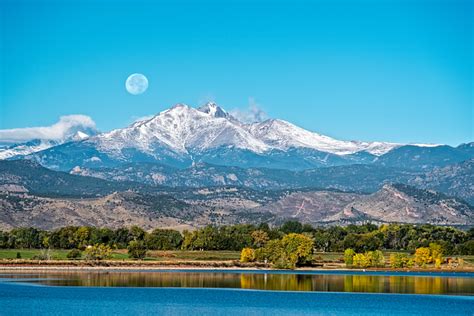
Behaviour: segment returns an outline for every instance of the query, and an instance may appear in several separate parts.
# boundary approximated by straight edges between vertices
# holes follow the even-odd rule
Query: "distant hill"
[[[444,167],[438,167],[424,174],[415,177],[407,182],[411,185],[425,189],[430,189],[456,196],[465,200],[474,206],[474,158],[466,161]]]
[[[137,184],[132,182],[116,182],[52,171],[27,161],[0,162],[0,229],[7,229],[22,226],[29,226],[50,229],[66,225],[87,225],[117,227],[135,225],[140,225],[146,228],[167,227],[186,229],[212,224],[258,223],[263,222],[278,224],[291,218],[317,225],[345,224],[365,222],[382,223],[389,222],[430,223],[444,225],[474,225],[474,215],[472,207],[463,201],[432,191],[428,191],[405,185],[385,185],[377,192],[370,194],[323,189],[253,190],[249,188],[228,186],[214,186],[197,188],[175,187],[157,187]]]
[[[327,189],[372,193],[382,188],[384,184],[397,183],[403,183],[426,189],[432,189],[446,194],[464,199],[474,205],[474,192],[472,188],[474,184],[474,170],[472,160],[466,162],[426,171],[417,171],[402,169],[374,164],[355,164],[298,171],[262,168],[246,168],[212,165],[204,163],[199,163],[185,169],[172,168],[167,166],[153,163],[128,163],[112,168],[75,168],[70,172],[77,175],[91,176],[109,180],[141,182],[150,185],[159,185],[175,187],[241,186],[257,190],[276,190],[310,188]]]
[[[276,215],[279,223],[289,219],[295,219],[317,225],[326,224],[352,224],[369,222],[376,223],[428,223],[442,225],[472,225],[474,221],[474,208],[463,201],[435,192],[418,189],[405,185],[386,185],[378,191],[372,194],[362,194],[328,191],[293,192],[272,203],[263,206],[260,210],[266,210]]]
[[[73,175],[63,172],[54,171],[46,168],[34,161],[26,160],[10,160],[0,161],[0,188],[10,185],[15,185],[23,187],[26,191],[36,195],[53,196],[87,197],[100,196],[106,195],[116,191],[137,190],[146,190],[145,186],[136,183],[107,181],[91,177]]]

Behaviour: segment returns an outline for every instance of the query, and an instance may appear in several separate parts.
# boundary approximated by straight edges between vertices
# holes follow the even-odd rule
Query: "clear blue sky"
[[[0,129],[34,126],[51,125],[62,115],[83,114],[91,116],[102,131],[125,126],[135,118],[159,112],[179,102],[195,106],[211,98],[227,109],[246,109],[250,96],[272,117],[285,119],[308,129],[343,139],[378,140],[401,142],[421,142],[457,144],[473,140],[473,1],[446,0],[442,1],[375,0],[371,1],[193,1],[124,1],[86,0],[82,1],[2,0],[0,4],[1,35],[0,56]],[[134,97],[125,91],[124,82],[128,75],[139,71],[148,77],[150,85],[146,93]]]

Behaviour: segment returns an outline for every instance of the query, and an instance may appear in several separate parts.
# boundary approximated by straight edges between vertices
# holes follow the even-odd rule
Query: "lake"
[[[68,272],[0,273],[0,315],[51,314],[83,314],[104,315],[119,314],[212,315],[260,315],[264,314],[279,315],[347,315],[362,314],[381,315],[474,315],[474,273],[414,273],[338,271],[263,271],[213,270],[113,271],[87,272],[74,271]]]

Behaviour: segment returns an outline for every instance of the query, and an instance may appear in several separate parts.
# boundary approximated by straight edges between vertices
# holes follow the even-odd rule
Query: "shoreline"
[[[324,271],[329,272],[346,271],[344,272],[369,273],[391,272],[404,273],[410,272],[425,273],[474,273],[474,268],[450,269],[451,268],[435,269],[427,268],[397,269],[388,267],[380,268],[372,268],[360,269],[348,268],[344,266],[328,266],[299,267],[293,270],[286,270],[272,269],[271,266],[260,263],[241,263],[237,261],[129,261],[131,260],[124,261],[112,260],[95,262],[81,261],[52,260],[48,261],[26,260],[0,260],[0,273],[5,272],[48,271],[53,272],[76,271],[138,271],[136,272],[153,270],[155,271],[172,270],[180,271],[184,270],[197,271],[227,270],[232,271],[263,271],[312,272],[310,271],[320,272]]]

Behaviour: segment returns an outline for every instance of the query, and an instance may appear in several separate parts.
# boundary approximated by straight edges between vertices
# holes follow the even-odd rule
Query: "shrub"
[[[111,257],[112,250],[109,245],[99,244],[94,244],[96,245],[86,247],[85,251],[86,259],[89,260],[100,260],[107,259]]]
[[[241,262],[251,262],[255,261],[256,258],[254,249],[250,248],[243,248],[241,252],[240,261]]]
[[[394,254],[391,254],[390,257],[390,264],[392,268],[399,268],[412,267],[414,263],[412,259],[408,257],[408,255],[404,253],[398,253]]]
[[[143,242],[135,240],[131,240],[127,248],[129,257],[136,259],[142,259],[146,257],[147,251],[147,250]]]
[[[353,249],[349,248],[344,251],[344,262],[346,265],[347,266],[351,266],[353,263],[353,258],[355,254],[355,251]]]
[[[353,265],[354,267],[365,268],[369,266],[370,264],[369,260],[368,259],[364,254],[358,253],[359,254],[355,254],[353,258]]]
[[[78,259],[82,257],[82,252],[78,249],[73,249],[67,253],[66,257],[69,259]]]
[[[17,259],[21,259],[22,257],[21,258],[21,253],[19,252],[17,252],[16,257]]]
[[[33,260],[50,260],[51,258],[49,249],[44,249],[40,252],[41,253],[32,257]]]
[[[295,266],[294,262],[290,261],[285,255],[277,259],[273,266],[277,269],[294,269],[295,267]]]
[[[365,254],[368,259],[371,267],[383,267],[385,264],[385,259],[383,254],[382,251],[378,250],[374,251],[371,251]]]

